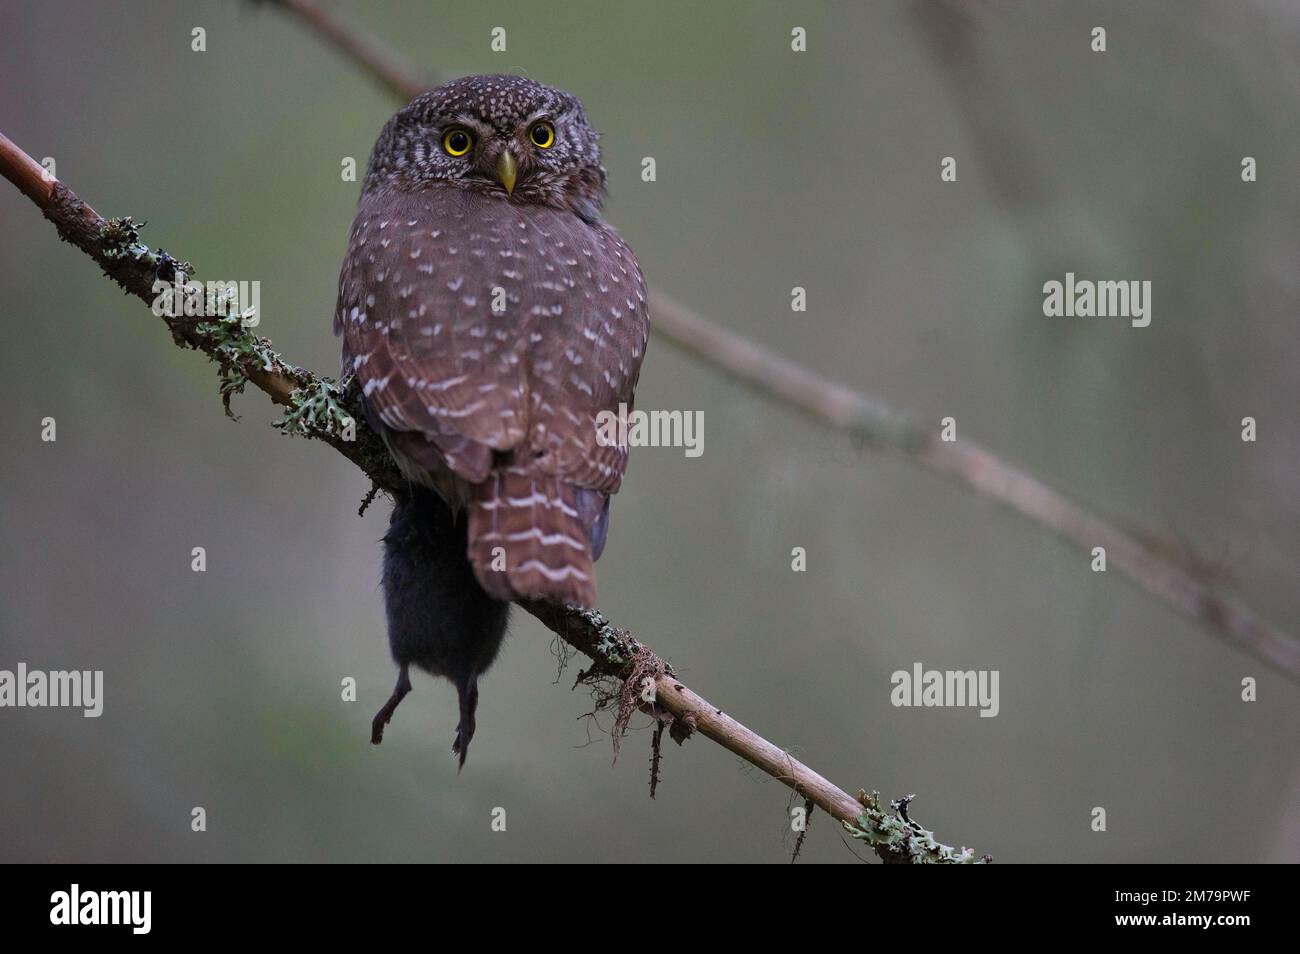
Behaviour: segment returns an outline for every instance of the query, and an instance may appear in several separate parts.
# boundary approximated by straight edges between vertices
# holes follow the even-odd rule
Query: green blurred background
[[[440,75],[515,71],[578,93],[603,138],[612,194],[607,209],[655,286],[812,369],[978,440],[1127,528],[1157,534],[1218,564],[1230,589],[1284,629],[1300,632],[1299,191],[1300,10],[1292,3],[532,3],[329,4]],[[240,424],[222,418],[212,366],[178,349],[140,301],[123,297],[8,184],[0,191],[0,372],[6,385],[0,513],[0,667],[104,669],[106,703],[97,721],[70,710],[0,709],[0,859],[73,861],[787,861],[792,845],[785,788],[703,739],[667,749],[658,799],[647,798],[649,735],[641,719],[616,763],[571,667],[557,681],[551,634],[523,614],[486,680],[472,758],[459,778],[448,750],[457,717],[453,689],[422,674],[380,748],[368,745],[368,722],[393,685],[377,577],[387,502],[355,516],[367,481],[334,451],[272,431],[275,413],[257,392],[236,400]],[[1300,689],[1028,522],[896,458],[860,450],[655,340],[643,366],[638,407],[704,410],[704,457],[658,448],[635,451],[599,572],[602,608],[673,661],[694,689],[847,789],[919,794],[912,812],[944,839],[993,853],[999,861],[1300,861]],[[282,12],[245,2],[15,3],[0,23],[0,129],[103,213],[148,220],[143,240],[196,263],[199,278],[261,280],[262,329],[291,360],[333,375],[339,347],[329,331],[339,266],[359,187],[339,177],[343,157],[364,161],[395,100]],[[1043,318],[1041,284],[1065,274],[1154,282],[1152,326]],[[891,707],[889,675],[912,666],[1001,670],[1001,713]],[[805,860],[854,861],[832,821],[814,814]],[[941,157],[958,158],[958,182],[940,183]],[[791,547],[807,547],[809,572],[791,573]],[[508,28],[508,52],[489,51],[491,27]],[[1259,678],[1259,702],[1239,701],[1244,676]],[[1094,25],[1108,28],[1108,53],[1088,49]],[[1239,440],[1244,415],[1259,419],[1258,443]],[[191,547],[207,547],[208,572],[190,572]],[[793,285],[808,288],[808,312],[790,312]],[[39,441],[42,417],[58,419],[58,443]],[[1109,831],[1090,831],[1091,807],[1107,807]],[[1244,155],[1258,159],[1259,183],[1239,179]],[[357,678],[359,702],[340,701],[340,679]],[[657,158],[658,182],[640,181],[641,157]],[[794,25],[808,29],[808,52],[790,52]],[[207,809],[208,831],[190,832],[191,807]],[[190,51],[195,26],[207,30],[207,52]],[[507,832],[489,829],[496,806],[507,809]]]

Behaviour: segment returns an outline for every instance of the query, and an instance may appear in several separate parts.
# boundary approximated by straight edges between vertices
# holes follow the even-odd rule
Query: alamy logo
[[[1151,281],[1104,281],[1076,280],[1073,272],[1067,272],[1065,283],[1054,280],[1046,282],[1043,286],[1044,299],[1043,312],[1046,317],[1129,317],[1133,327],[1147,327],[1151,321]]]
[[[891,677],[891,703],[896,707],[979,707],[981,717],[995,717],[999,711],[999,670],[955,671],[924,670],[922,664],[917,661],[911,671],[895,671]]]
[[[606,410],[598,413],[596,419],[597,441],[601,446],[635,447],[682,447],[687,458],[697,458],[703,454],[703,411],[690,412],[658,410],[648,412],[640,410],[629,411],[627,403],[622,402],[617,412]]]
[[[103,709],[103,671],[54,671],[28,670],[26,664],[20,662],[16,671],[0,670],[0,707],[82,707],[85,718],[99,718]]]
[[[156,317],[237,317],[243,327],[256,327],[260,322],[260,281],[209,281],[205,283],[185,278],[183,273],[178,271],[173,281],[155,280],[151,289],[155,297],[150,307]]]
[[[50,922],[54,925],[131,925],[133,934],[149,934],[151,927],[151,891],[81,891],[79,884],[73,883],[69,891],[54,892],[51,896]]]

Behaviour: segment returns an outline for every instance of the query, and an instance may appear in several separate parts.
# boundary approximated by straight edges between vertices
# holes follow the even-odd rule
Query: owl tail
[[[515,468],[494,471],[484,483],[477,486],[469,510],[469,556],[475,575],[486,592],[498,600],[508,601],[521,598],[545,598],[582,607],[595,606],[595,590],[591,541],[592,528],[600,517],[604,495],[572,486],[561,478]]]

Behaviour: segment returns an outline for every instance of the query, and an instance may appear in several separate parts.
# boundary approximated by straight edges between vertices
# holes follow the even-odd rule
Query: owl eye
[[[555,138],[554,127],[548,122],[541,121],[534,124],[529,131],[529,138],[533,144],[542,149],[548,149],[554,144]]]
[[[468,153],[473,145],[473,137],[463,129],[450,129],[444,135],[442,143],[444,151],[451,157],[461,157]]]

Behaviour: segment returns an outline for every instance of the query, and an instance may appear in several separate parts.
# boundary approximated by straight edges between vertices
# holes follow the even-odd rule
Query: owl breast
[[[335,329],[344,336],[343,371],[358,378],[367,409],[407,476],[437,489],[454,506],[476,505],[499,526],[510,507],[531,507],[531,516],[510,532],[521,538],[546,537],[539,515],[549,507],[585,532],[553,531],[570,550],[577,543],[592,551],[591,535],[609,494],[618,490],[627,462],[627,448],[603,446],[597,439],[597,415],[631,403],[648,335],[645,281],[629,248],[609,226],[589,223],[568,211],[437,184],[410,191],[380,188],[362,196],[341,277]],[[521,594],[508,584],[495,589],[505,598]],[[520,492],[506,494],[503,480]]]

